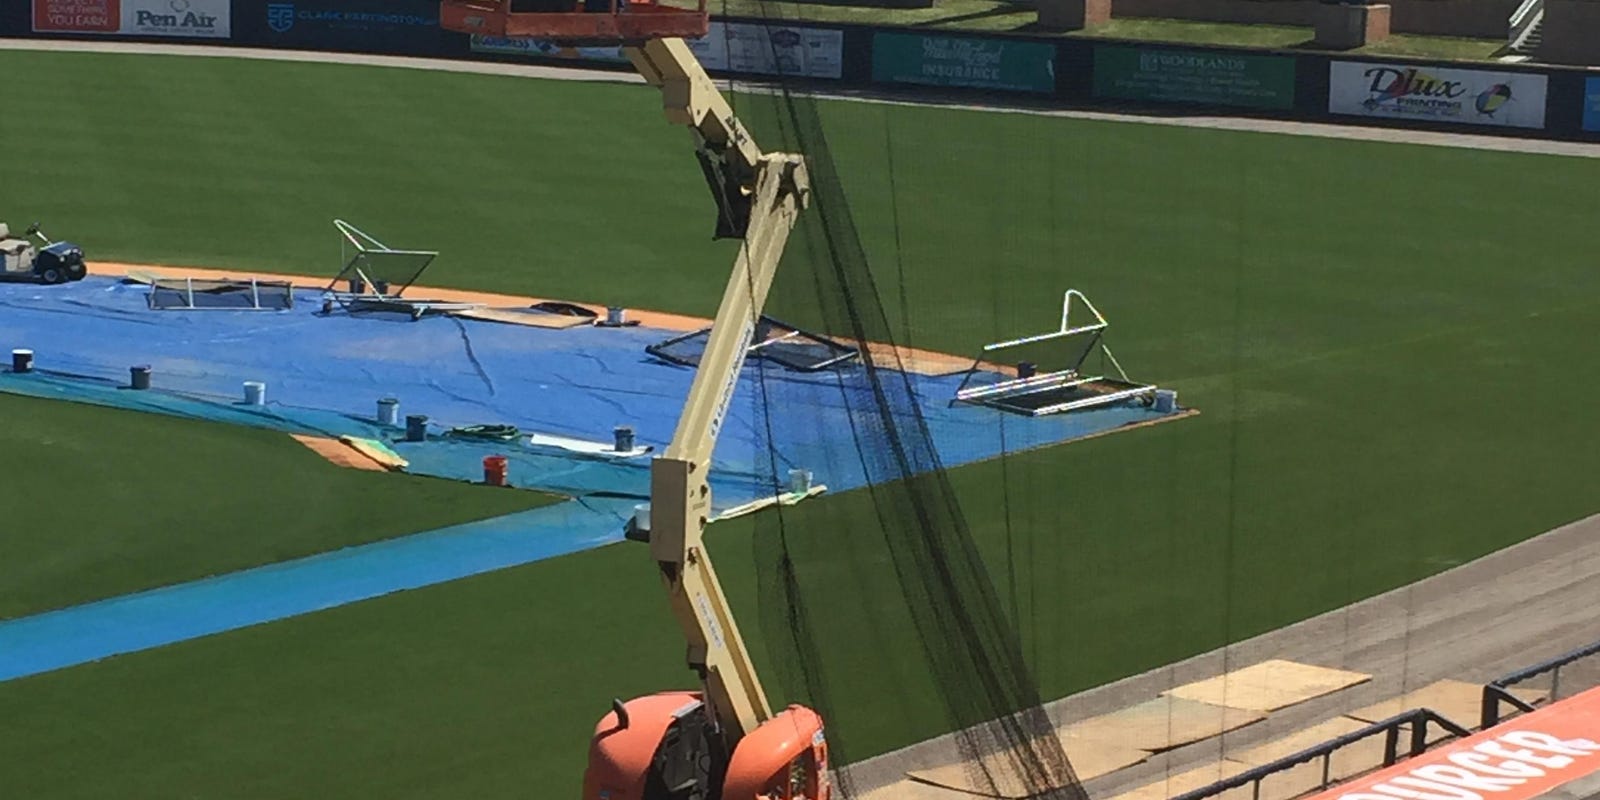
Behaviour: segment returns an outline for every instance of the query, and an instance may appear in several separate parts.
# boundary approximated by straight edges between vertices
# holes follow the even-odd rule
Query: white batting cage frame
[[[1041,416],[1112,405],[1139,399],[1152,404],[1157,386],[1132,381],[1103,340],[1109,321],[1082,292],[1069,288],[1064,295],[1059,327],[1053,331],[985,345],[955,395],[954,402],[986,406],[1030,416]],[[1056,367],[1035,372],[1030,365],[1022,362],[1002,366],[1005,358],[1026,348],[1035,351],[1043,350],[1056,357]],[[1115,370],[1114,376],[1084,373],[1084,364],[1097,352]],[[998,373],[1003,378],[992,383],[982,382]]]

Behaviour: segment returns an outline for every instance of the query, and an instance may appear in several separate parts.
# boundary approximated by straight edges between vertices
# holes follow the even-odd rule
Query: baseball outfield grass
[[[397,536],[515,512],[554,501],[540,493],[500,491],[440,480],[337,468],[282,433],[0,394],[0,471],[7,475],[5,533],[0,536],[0,620]]]
[[[1430,574],[1593,512],[1600,423],[1583,404],[1597,380],[1591,341],[1599,323],[1595,161],[829,101],[820,109],[890,312],[915,345],[969,353],[982,342],[1052,328],[1064,288],[1082,288],[1112,320],[1111,343],[1132,373],[1175,387],[1201,417],[960,469],[953,480],[1047,696],[1057,696],[1251,635]],[[28,122],[0,116],[14,177],[0,219],[36,218],[105,259],[333,274],[339,249],[329,220],[340,215],[394,245],[442,250],[431,282],[707,314],[725,277],[731,246],[708,241],[711,215],[684,134],[665,125],[646,89],[380,69],[193,59],[1,53],[0,66],[32,77],[14,87],[19,103],[58,111]],[[612,697],[683,684],[680,642],[641,548],[622,545],[1,685],[0,763],[25,765],[16,779],[26,796],[211,796],[428,797],[574,793],[590,727]],[[925,674],[868,667],[917,647],[890,591],[870,582],[883,557],[871,537],[808,521],[859,516],[860,493],[797,506],[811,575],[840,575],[838,596],[811,609],[836,672],[834,731],[856,758],[938,732]],[[759,631],[750,524],[728,523],[711,541],[759,659],[770,668],[787,657]],[[757,133],[776,146],[771,101],[739,98]]]

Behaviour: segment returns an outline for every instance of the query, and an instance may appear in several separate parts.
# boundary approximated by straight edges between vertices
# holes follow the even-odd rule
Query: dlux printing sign
[[[835,29],[774,26],[713,21],[706,37],[689,41],[689,46],[706,69],[744,74],[779,74],[836,79],[842,76],[843,32]],[[571,47],[540,39],[498,37],[473,35],[470,48],[475,52],[621,63],[627,62],[619,47]]]
[[[64,32],[207,38],[227,38],[231,35],[230,0],[33,0],[33,28],[35,32]]]
[[[1548,80],[1541,75],[1416,66],[1334,61],[1330,66],[1329,113],[1489,126],[1542,129],[1544,125]]]

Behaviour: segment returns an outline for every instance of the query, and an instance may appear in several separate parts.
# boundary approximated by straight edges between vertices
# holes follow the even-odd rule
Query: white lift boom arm
[[[656,39],[624,52],[647,81],[661,89],[668,121],[690,127],[721,212],[719,234],[743,239],[670,446],[651,465],[650,549],[670,594],[671,606],[688,639],[688,662],[704,680],[706,700],[725,735],[737,740],[772,717],[772,711],[704,545],[703,534],[711,516],[710,463],[717,438],[727,414],[748,349],[786,243],[801,210],[809,204],[810,183],[803,159],[798,155],[762,152],[682,39]]]

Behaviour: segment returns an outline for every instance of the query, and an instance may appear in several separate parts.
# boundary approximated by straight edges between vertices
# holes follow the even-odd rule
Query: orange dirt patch
[[[322,289],[330,286],[330,278],[245,271],[104,262],[90,262],[88,267],[91,274],[122,278],[139,272],[155,278],[187,278],[289,281],[298,288]],[[888,366],[893,366],[908,372],[937,375],[962,371],[974,366],[971,358],[920,349],[872,343],[869,349],[876,362]],[[414,286],[409,289],[416,298],[447,302],[480,303],[490,308],[525,308],[535,303],[560,299],[478,292],[431,287]],[[649,310],[627,309],[627,318],[648,327],[678,332],[692,332],[708,327],[712,322],[704,318]],[[604,318],[606,306],[575,301]]]
[[[326,437],[291,434],[291,437],[335,465],[351,468],[373,471],[387,471],[386,467],[338,440]]]
[[[321,289],[330,286],[331,278],[242,271],[103,262],[95,262],[88,265],[91,274],[118,277],[140,272],[159,278],[191,277],[212,279],[257,280],[289,280],[295,287]],[[408,289],[415,298],[447,302],[480,303],[490,307],[526,307],[530,304],[558,299],[470,291],[433,287],[413,286]],[[708,326],[711,321],[701,318],[653,311],[629,309],[628,318],[639,321],[641,325],[681,332],[691,332]],[[606,306],[580,302],[575,304],[591,309],[603,318],[606,312]]]

